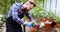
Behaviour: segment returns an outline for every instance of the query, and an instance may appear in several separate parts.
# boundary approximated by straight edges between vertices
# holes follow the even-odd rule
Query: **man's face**
[[[29,12],[34,6],[34,5],[28,2],[26,4],[26,8]]]

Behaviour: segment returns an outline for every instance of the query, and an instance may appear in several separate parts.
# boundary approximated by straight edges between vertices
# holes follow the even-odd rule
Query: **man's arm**
[[[30,20],[30,21],[34,20],[32,16],[27,12],[25,14]]]
[[[38,24],[36,22],[31,15],[27,12],[28,13],[25,13],[27,17],[31,20],[30,25],[34,27]],[[27,24],[27,26],[28,26],[28,25]]]
[[[13,20],[20,24],[23,24],[23,22],[18,16],[18,10],[17,6],[16,6],[12,8],[12,16]]]

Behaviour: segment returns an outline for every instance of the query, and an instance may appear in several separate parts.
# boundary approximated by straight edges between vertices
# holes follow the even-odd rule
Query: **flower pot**
[[[57,28],[60,28],[60,23],[58,23],[56,24]]]
[[[30,32],[36,32],[36,28],[34,27],[30,27]]]
[[[45,28],[51,28],[51,24],[45,24]]]
[[[45,18],[41,18],[41,21],[46,22],[47,19]]]
[[[39,25],[38,26],[37,24],[36,29],[39,30]]]

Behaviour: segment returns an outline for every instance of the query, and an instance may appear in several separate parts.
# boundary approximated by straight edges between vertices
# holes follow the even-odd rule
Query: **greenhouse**
[[[60,32],[60,1],[59,3],[60,0],[0,0],[0,32],[19,32],[20,29],[20,32]]]

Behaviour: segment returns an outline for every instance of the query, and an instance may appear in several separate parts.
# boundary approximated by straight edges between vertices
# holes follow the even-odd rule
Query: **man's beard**
[[[24,8],[23,9],[23,10],[28,12],[29,10],[30,9]]]

